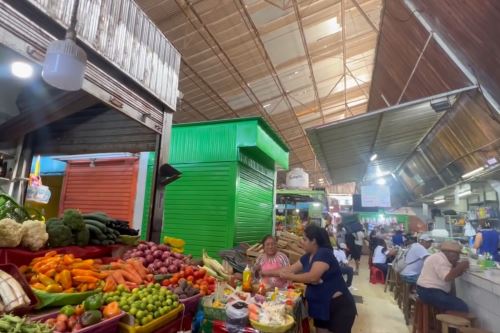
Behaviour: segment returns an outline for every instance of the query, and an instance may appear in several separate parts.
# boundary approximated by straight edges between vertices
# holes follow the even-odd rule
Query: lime
[[[173,307],[174,309],[178,307],[179,305],[179,301],[178,303],[177,301],[173,303]]]
[[[173,304],[173,300],[169,298],[169,299],[166,300],[166,305],[171,306]]]
[[[139,320],[143,319],[145,316],[146,315],[144,311],[140,310],[136,313],[135,317]]]
[[[127,302],[121,302],[120,300],[119,305],[119,306],[122,310],[126,304],[127,306]]]
[[[150,311],[150,312],[155,310],[155,306],[152,304],[148,304],[147,306],[147,310]]]
[[[145,317],[140,320],[141,325],[145,325],[149,323],[150,321],[148,317]]]
[[[123,311],[128,312],[130,311],[130,306],[127,304],[123,305],[125,306],[120,306],[120,307]]]
[[[139,288],[141,290],[146,288],[146,286],[144,285],[140,285]]]
[[[161,316],[161,315],[160,311],[155,311],[153,315],[153,316],[155,319]]]
[[[139,288],[133,288],[132,291],[133,294],[137,294],[140,290]]]
[[[114,296],[113,298],[112,296],[112,301],[117,302],[121,301],[120,300],[120,297],[118,296]]]
[[[160,301],[156,301],[155,303],[154,301],[154,306],[157,308],[162,306],[162,302]]]
[[[132,306],[129,311],[125,311],[127,312],[131,315],[134,316],[136,315],[138,311],[136,307]]]
[[[168,313],[172,311],[173,309],[173,307],[172,306],[169,306],[165,307],[165,312]]]
[[[165,315],[167,312],[165,308],[164,307],[160,307],[158,311],[160,315],[161,316]]]
[[[158,283],[155,283],[154,286],[156,289],[160,289],[161,287],[162,286]]]

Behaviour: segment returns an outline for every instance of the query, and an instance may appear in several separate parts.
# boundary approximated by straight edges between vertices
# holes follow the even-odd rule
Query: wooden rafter
[[[361,7],[357,1],[358,0],[351,0],[360,13],[375,32],[379,33],[379,30],[373,23],[366,13]]]

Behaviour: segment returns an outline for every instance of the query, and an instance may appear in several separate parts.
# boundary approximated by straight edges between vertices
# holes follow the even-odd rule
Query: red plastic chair
[[[381,270],[374,266],[371,266],[370,271],[370,283],[373,284],[385,284],[385,281],[384,274]]]

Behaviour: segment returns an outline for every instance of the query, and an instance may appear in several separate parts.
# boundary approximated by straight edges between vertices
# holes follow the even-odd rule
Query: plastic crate
[[[185,310],[185,314],[189,315],[194,316],[197,311],[199,303],[201,298],[201,294],[197,294],[197,295],[184,299],[179,300],[183,305],[184,303]]]
[[[32,311],[38,304],[38,300],[27,281],[15,265],[9,264],[0,265],[0,269],[10,275],[16,280],[17,280],[30,300],[30,304],[25,306],[15,308],[12,313],[16,315],[22,316]]]
[[[121,319],[127,314],[122,311],[121,314],[108,319],[103,320],[98,323],[84,328],[76,332],[81,333],[114,333],[118,332],[118,324]],[[43,316],[37,317],[35,320],[39,322],[43,322],[48,319],[57,317],[59,313],[58,311]]]
[[[213,297],[211,296],[207,296],[202,299],[202,305],[205,319],[210,320],[226,321],[227,317],[225,308],[216,308],[211,306],[212,300],[213,302]]]
[[[184,305],[181,304],[179,307],[173,310],[167,314],[156,319],[152,321],[145,325],[128,325],[127,323],[121,322],[119,324],[119,333],[150,333],[159,329],[170,323],[176,319],[184,310]]]

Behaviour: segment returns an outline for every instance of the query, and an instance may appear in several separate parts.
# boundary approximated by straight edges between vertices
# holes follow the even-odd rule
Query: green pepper
[[[62,307],[59,312],[69,317],[75,314],[75,309],[74,307],[70,305],[65,305],[67,306]]]
[[[96,310],[88,310],[90,311],[85,311],[80,318],[80,322],[83,327],[87,327],[98,323],[102,320],[102,315],[100,311]]]
[[[103,305],[103,303],[102,294],[96,294],[87,298],[83,303],[84,309],[87,310],[96,310],[100,309]]]

